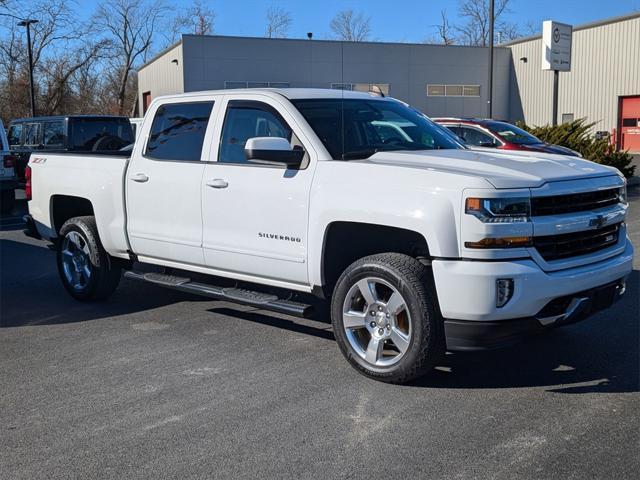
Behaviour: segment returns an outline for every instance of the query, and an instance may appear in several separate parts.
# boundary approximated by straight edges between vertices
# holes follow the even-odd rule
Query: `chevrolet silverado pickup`
[[[330,315],[339,348],[350,363],[368,377],[401,384],[427,372],[440,362],[445,351],[494,348],[578,320],[611,305],[625,291],[625,279],[632,269],[633,248],[626,235],[626,182],[618,170],[578,158],[540,152],[471,150],[416,111],[398,101],[366,93],[308,89],[255,89],[188,93],[153,100],[132,150],[125,155],[32,152],[27,170],[29,205],[27,234],[51,240],[55,244],[61,283],[74,298],[85,301],[105,299],[118,287],[123,271],[125,278],[294,315],[309,315],[313,296],[330,300]]]

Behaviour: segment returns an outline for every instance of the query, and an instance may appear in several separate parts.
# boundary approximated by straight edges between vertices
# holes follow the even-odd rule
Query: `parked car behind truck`
[[[489,119],[463,118],[435,118],[434,121],[447,128],[463,140],[469,147],[476,147],[495,148],[505,150],[517,150],[542,152],[581,157],[580,153],[563,146],[546,143],[522,129],[507,122]]]
[[[0,213],[8,213],[12,211],[15,203],[15,190],[17,186],[17,181],[14,168],[16,159],[10,152],[7,138],[2,120],[0,120]]]
[[[191,93],[155,99],[149,109],[131,155],[37,153],[31,156],[28,234],[53,240],[62,284],[74,298],[85,301],[105,299],[117,288],[123,269],[129,279],[291,314],[309,315],[311,306],[300,293],[330,299],[334,333],[342,353],[357,370],[379,380],[402,383],[426,373],[441,360],[445,350],[494,348],[544,330],[576,321],[610,305],[625,291],[625,279],[632,269],[633,248],[626,234],[625,220],[627,208],[625,181],[617,170],[583,160],[538,152],[469,150],[418,113],[399,102],[363,93],[313,89],[251,89]],[[222,286],[197,278],[201,273],[243,282],[242,286]],[[148,272],[144,265],[167,267],[165,272]],[[265,293],[261,286],[278,289]]]
[[[131,125],[126,117],[95,115],[71,115],[67,116],[53,116],[17,119],[12,121],[9,128],[8,136],[11,150],[17,156],[16,171],[19,181],[24,182],[25,178],[24,170],[31,152],[35,151],[78,152],[116,151],[134,142],[134,137]]]

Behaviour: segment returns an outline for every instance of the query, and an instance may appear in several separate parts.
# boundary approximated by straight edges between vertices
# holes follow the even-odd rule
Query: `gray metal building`
[[[157,56],[138,71],[139,104],[145,109],[151,99],[160,95],[204,90],[247,87],[294,87],[341,88],[368,91],[372,85],[378,85],[385,93],[407,102],[431,115],[487,116],[488,49],[476,47],[374,42],[345,42],[337,41],[184,35],[179,43]],[[494,92],[508,91],[511,77],[511,56],[509,48],[495,48]],[[494,101],[494,115],[506,119],[509,115],[509,98],[505,95],[497,95]]]
[[[640,152],[640,13],[574,27],[573,33],[571,72],[561,72],[559,78],[558,123],[586,117],[589,122],[595,122],[595,131],[614,132],[620,147]],[[510,94],[511,118],[525,119],[528,124],[543,125],[552,122],[552,104],[553,72],[541,70],[542,54],[542,40],[540,35],[515,41],[504,45],[511,49],[513,62],[512,81]]]
[[[479,47],[373,42],[343,42],[339,41],[184,35],[179,42],[139,68],[138,81],[140,113],[144,112],[151,99],[161,95],[203,90],[248,87],[300,87],[341,88],[367,91],[376,84],[387,94],[407,102],[431,116],[487,116],[489,49]],[[630,15],[574,27],[571,72],[560,73],[558,122],[585,117],[596,124],[594,130],[614,132],[619,146],[640,152],[640,12]],[[525,120],[528,124],[541,125],[551,123],[553,72],[541,70],[542,42],[540,37],[530,37],[495,47],[493,117],[514,120]]]

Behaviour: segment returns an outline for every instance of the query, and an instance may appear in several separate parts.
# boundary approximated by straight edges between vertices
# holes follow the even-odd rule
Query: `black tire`
[[[331,307],[331,315],[335,338],[343,354],[353,367],[370,378],[391,383],[407,383],[431,371],[443,357],[445,351],[444,324],[437,301],[432,274],[429,268],[410,256],[396,253],[384,253],[365,257],[356,261],[345,270],[337,282],[332,298]],[[406,311],[410,317],[411,328],[406,350],[395,364],[388,366],[379,366],[369,362],[359,355],[350,342],[344,329],[343,310],[347,296],[357,282],[372,277],[381,279],[393,287],[403,298]],[[368,306],[363,311],[367,315]],[[349,303],[355,297],[350,296]],[[367,317],[366,324],[371,319]]]
[[[0,203],[0,213],[5,214],[12,212],[14,208],[15,204],[15,190],[4,190],[1,192]]]
[[[114,292],[120,282],[122,266],[119,260],[109,256],[100,241],[94,216],[73,217],[63,224],[56,244],[58,272],[64,286],[71,296],[80,301],[97,301],[106,299]],[[89,268],[91,273],[87,281],[79,287],[72,284],[65,273],[63,262],[64,239],[73,231],[80,236],[88,249]]]

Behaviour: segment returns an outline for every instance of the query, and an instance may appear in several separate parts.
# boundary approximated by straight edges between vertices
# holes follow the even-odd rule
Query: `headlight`
[[[485,223],[510,223],[525,222],[529,221],[531,207],[530,198],[526,197],[518,197],[516,198],[493,198],[489,199],[475,198],[467,198],[466,201],[465,213],[472,215]]]
[[[618,198],[619,202],[624,204],[628,204],[627,189],[626,182],[625,185],[619,188],[618,194]]]

